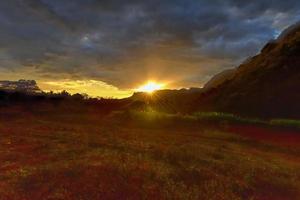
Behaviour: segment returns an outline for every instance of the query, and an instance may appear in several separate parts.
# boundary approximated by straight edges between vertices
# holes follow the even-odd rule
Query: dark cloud
[[[34,66],[36,76],[46,77],[101,80],[121,88],[131,88],[148,78],[171,80],[175,86],[200,86],[213,74],[223,69],[234,66],[246,58],[256,53],[264,43],[276,36],[284,28],[300,19],[300,0],[256,0],[251,2],[234,0],[197,0],[138,0],[13,0],[0,2],[0,67],[17,72],[19,68],[22,73],[27,66]]]

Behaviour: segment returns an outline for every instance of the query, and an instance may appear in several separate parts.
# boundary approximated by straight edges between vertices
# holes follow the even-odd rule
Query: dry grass
[[[62,110],[56,113],[52,110],[28,111],[18,108],[1,111],[0,122],[0,200],[39,199],[219,199],[297,199],[300,195],[300,146],[283,146],[265,141],[259,141],[246,137],[239,136],[228,131],[200,125],[187,126],[186,122],[179,124],[178,118],[175,124],[165,123],[163,118],[124,118],[98,115],[89,110],[70,111]]]

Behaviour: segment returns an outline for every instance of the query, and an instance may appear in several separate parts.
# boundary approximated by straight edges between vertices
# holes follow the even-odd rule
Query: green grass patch
[[[169,125],[173,126],[182,125],[189,125],[203,123],[208,123],[221,124],[228,123],[246,125],[264,126],[271,127],[276,127],[289,128],[300,129],[300,120],[288,119],[273,119],[267,120],[256,118],[252,118],[244,117],[229,113],[215,112],[198,112],[190,115],[176,114],[171,114],[160,112],[150,109],[146,111],[132,111],[122,112],[117,114],[118,121],[122,121],[130,119],[141,124],[154,127],[157,126],[165,126]]]
[[[255,118],[247,118],[236,115],[230,113],[214,112],[197,112],[199,113],[194,113],[193,116],[197,118],[195,119],[202,120],[216,122],[225,122],[223,121],[229,122],[245,124],[251,124],[262,125],[266,123],[265,121]]]
[[[289,128],[293,128],[300,129],[300,120],[286,119],[272,119],[274,120],[270,120],[269,124],[272,126],[281,127]]]

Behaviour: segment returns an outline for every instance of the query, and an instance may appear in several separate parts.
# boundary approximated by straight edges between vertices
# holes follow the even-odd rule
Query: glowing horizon
[[[148,81],[147,83],[141,86],[137,89],[135,90],[141,92],[146,92],[151,94],[152,93],[157,90],[163,89],[165,86],[165,84],[154,82],[156,81]]]
[[[92,80],[70,80],[66,79],[68,80],[49,81],[41,82],[37,83],[41,90],[48,92],[52,91],[55,92],[60,92],[64,90],[65,90],[71,94],[80,93],[85,93],[92,97],[116,98],[124,98],[128,97],[132,95],[134,91],[127,89],[129,90],[122,90],[112,85],[106,83],[102,81]]]

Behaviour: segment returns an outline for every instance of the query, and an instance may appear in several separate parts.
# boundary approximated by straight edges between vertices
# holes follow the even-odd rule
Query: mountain
[[[200,110],[212,110],[238,113],[246,115],[266,117],[293,117],[300,118],[300,30],[300,22],[290,27],[286,30],[275,40],[273,40],[266,44],[259,54],[246,61],[233,71],[230,71],[229,75],[225,75],[225,80],[221,78],[223,82],[216,87],[209,89],[192,105]],[[219,75],[213,78],[211,82],[216,82],[213,80],[219,80]]]
[[[29,93],[34,93],[41,92],[41,91],[37,84],[35,80],[26,80],[20,79],[22,80],[14,81],[10,81],[4,80],[6,81],[0,81],[0,90],[11,91],[17,91]]]

